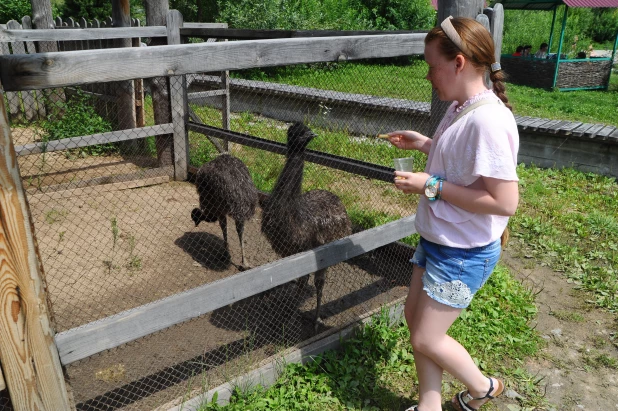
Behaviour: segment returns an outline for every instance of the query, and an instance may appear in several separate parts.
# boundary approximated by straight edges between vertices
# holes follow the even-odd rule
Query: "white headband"
[[[455,29],[450,20],[454,17],[450,16],[441,22],[441,27],[444,32],[449,39],[466,55],[471,56],[471,55],[467,49],[464,45],[462,40],[460,36]]]
[[[455,29],[450,20],[454,17],[450,16],[441,22],[441,27],[444,32],[449,39],[465,54],[471,58],[472,55],[465,46],[460,36]],[[494,72],[501,70],[500,63],[495,62],[491,64],[491,71]]]

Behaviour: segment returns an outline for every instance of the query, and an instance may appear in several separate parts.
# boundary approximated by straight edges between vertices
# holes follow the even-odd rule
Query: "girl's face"
[[[433,88],[436,92],[439,99],[443,101],[452,101],[456,99],[454,94],[455,88],[455,84],[456,64],[455,60],[449,61],[439,52],[437,39],[425,45],[424,53],[426,62],[429,67],[426,79],[431,83]]]

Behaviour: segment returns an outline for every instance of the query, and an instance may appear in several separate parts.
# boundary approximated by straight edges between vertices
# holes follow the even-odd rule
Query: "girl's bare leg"
[[[406,311],[406,319],[411,332],[411,339],[416,362],[418,357],[421,361],[419,365],[417,361],[417,370],[419,370],[419,386],[422,374],[430,386],[426,387],[430,392],[431,403],[427,403],[426,408],[419,407],[419,411],[441,410],[441,398],[436,399],[433,395],[434,391],[440,392],[441,386],[442,368],[448,372],[468,387],[473,397],[483,397],[490,388],[490,382],[480,371],[465,348],[455,340],[446,334],[451,325],[457,318],[462,310],[442,304],[432,299],[423,291],[421,286],[421,291],[415,296],[417,303],[411,311],[412,317],[408,320]],[[468,404],[475,409],[486,401],[472,401]],[[440,374],[440,385],[435,388],[438,370]],[[421,278],[415,280],[413,275],[413,285]],[[424,405],[425,397],[420,397]]]

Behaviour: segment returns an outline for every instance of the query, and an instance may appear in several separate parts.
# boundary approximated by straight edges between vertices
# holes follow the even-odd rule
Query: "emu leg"
[[[319,326],[322,322],[320,315],[321,303],[323,290],[325,283],[326,269],[322,269],[315,272],[314,282],[316,289],[316,310],[315,323],[314,328],[315,326],[315,332],[317,333]]]
[[[219,217],[218,221],[223,234],[224,241],[226,249],[227,250],[229,250],[228,245],[227,226],[227,218],[228,217],[224,216],[220,218]]]
[[[244,225],[244,221],[236,221],[235,224],[236,226],[236,230],[239,238],[241,251],[242,259],[242,267],[243,269],[252,268],[247,264],[244,249],[243,239]]]

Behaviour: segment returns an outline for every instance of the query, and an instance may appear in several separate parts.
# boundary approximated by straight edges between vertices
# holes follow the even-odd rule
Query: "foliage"
[[[31,5],[30,0],[2,0],[0,3],[0,23],[5,24],[11,20],[15,20],[21,22],[22,17],[26,16],[31,14]]]
[[[568,12],[562,54],[576,55],[578,51],[587,49],[590,44],[599,43],[604,49],[612,46],[606,43],[612,43],[618,31],[618,9],[570,8]],[[532,53],[536,51],[542,42],[549,42],[553,11],[523,10],[505,10],[504,35],[502,53],[512,53],[518,45],[532,45]],[[562,18],[564,11],[564,7],[559,7],[556,15],[551,52],[556,54],[559,44]],[[576,43],[575,49],[571,47]]]
[[[227,22],[230,27],[260,29],[286,29],[290,30],[315,29],[358,30],[383,29],[393,30],[398,29],[428,29],[433,25],[435,18],[435,12],[428,1],[420,0],[266,0],[259,2],[248,0],[230,0],[218,2],[220,12],[217,21]]]
[[[391,0],[356,0],[360,5],[370,11],[372,26],[377,29],[390,30],[429,30],[436,24],[436,13],[429,1]]]
[[[63,18],[68,18],[70,17],[74,19],[84,18],[89,21],[96,19],[102,21],[112,15],[112,3],[108,0],[64,0],[64,3],[58,6],[57,16],[58,15]],[[130,14],[132,18],[137,18],[144,22],[143,25],[145,25],[145,18],[144,9],[140,1],[135,2],[130,2]]]
[[[92,99],[79,90],[75,95],[68,97],[66,102],[56,102],[52,105],[53,109],[48,113],[46,120],[42,121],[40,126],[44,133],[41,139],[44,142],[111,131],[112,127],[110,123],[97,114],[93,105]],[[116,145],[112,143],[104,144],[86,147],[78,149],[80,154],[97,155],[102,155],[117,151]]]

